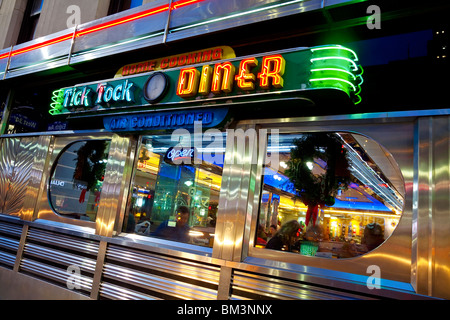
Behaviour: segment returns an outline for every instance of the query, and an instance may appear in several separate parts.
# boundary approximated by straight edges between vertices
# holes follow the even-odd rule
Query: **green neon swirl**
[[[354,92],[358,91],[357,90],[354,84],[353,85],[350,81],[343,79],[339,78],[335,78],[329,77],[328,78],[324,78],[310,79],[311,82],[316,81],[338,81],[343,82],[347,84],[352,87],[353,91]]]
[[[355,62],[351,59],[343,57],[335,56],[328,56],[326,57],[313,58],[309,60],[311,61],[309,62],[314,63],[315,61],[324,60],[330,60],[335,59],[344,60],[350,62],[353,66],[353,70],[351,71],[357,71],[358,69],[358,67]]]
[[[313,72],[330,71],[342,72],[347,74],[351,76],[354,79],[352,80],[356,80],[356,76],[352,73],[346,70],[337,68],[319,68],[317,69],[312,69],[309,71]]]
[[[53,91],[51,100],[54,101],[50,104],[50,108],[49,113],[52,115],[60,114],[61,113],[62,105],[64,98],[64,90],[60,89],[58,90]]]
[[[320,47],[311,48],[311,50],[312,52],[320,50],[345,50],[349,52],[355,57],[355,61],[358,61],[358,58],[356,53],[352,50],[348,48],[338,45],[334,46],[330,46]]]

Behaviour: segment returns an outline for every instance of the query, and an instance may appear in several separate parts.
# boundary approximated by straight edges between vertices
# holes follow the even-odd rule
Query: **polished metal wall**
[[[338,5],[347,5],[359,2],[354,0],[255,0],[225,1],[217,0],[181,1],[158,0],[129,10],[93,21],[21,44],[6,49],[0,50],[0,80],[71,65],[85,61],[140,49],[223,30],[234,28],[240,26],[283,17],[315,10],[325,9]],[[324,15],[330,16],[329,11],[324,11]]]
[[[449,179],[449,142],[450,114],[429,111],[413,115],[407,113],[377,114],[260,120],[240,122],[228,136],[216,230],[216,240],[213,249],[121,233],[121,224],[126,210],[138,138],[103,133],[85,134],[68,133],[57,136],[7,136],[2,138],[2,166],[6,169],[14,167],[20,176],[26,175],[30,182],[26,190],[27,199],[23,199],[19,208],[3,200],[0,218],[0,272],[11,277],[28,277],[52,284],[55,291],[67,291],[68,267],[80,265],[83,271],[82,286],[74,292],[80,296],[95,299],[257,299],[265,298],[286,299],[376,299],[383,297],[402,299],[422,299],[428,297],[450,298],[450,290],[444,285],[448,282]],[[253,247],[259,203],[263,159],[267,145],[267,135],[273,128],[281,133],[325,131],[339,131],[357,133],[375,140],[389,151],[398,164],[405,183],[405,205],[402,217],[391,237],[380,247],[365,255],[348,259],[330,259],[304,256]],[[59,152],[70,143],[80,140],[111,138],[111,147],[98,216],[96,222],[73,220],[56,215],[48,205],[47,191],[51,168]],[[382,289],[371,289],[367,287],[368,267],[377,265],[381,271]],[[24,148],[32,141],[39,156],[20,156],[27,162],[16,167],[15,157],[32,148]],[[6,196],[14,176],[3,173],[0,189]],[[40,283],[30,279],[29,286],[22,289],[38,293]],[[245,145],[240,143],[239,134],[244,134]]]

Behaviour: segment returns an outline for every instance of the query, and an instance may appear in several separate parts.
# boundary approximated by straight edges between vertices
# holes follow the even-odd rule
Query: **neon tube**
[[[333,49],[340,50],[345,50],[351,53],[355,57],[355,61],[358,61],[358,58],[355,52],[352,50],[348,48],[338,45],[334,46],[332,46],[316,47],[311,49],[312,52],[322,50],[335,50]]]
[[[351,76],[354,79],[352,80],[356,80],[356,76],[352,73],[346,70],[337,68],[320,68],[318,69],[312,69],[309,71],[313,72],[330,71],[342,72],[347,74]]]
[[[311,83],[313,81],[330,81],[328,80],[335,81],[340,81],[345,83],[352,87],[353,91],[356,92],[356,87],[350,82],[346,80],[338,78],[320,78],[316,79],[310,79]]]
[[[125,17],[108,22],[98,25],[90,27],[80,31],[75,31],[75,37],[80,37],[92,33],[110,28],[119,25],[144,18],[153,15],[164,12],[169,10],[169,5],[167,4],[141,12],[126,16]],[[13,56],[28,52],[33,50],[38,49],[64,41],[69,40],[73,37],[73,33],[65,35],[36,44],[25,47],[21,49],[11,51],[11,56]],[[181,0],[172,4],[171,10],[174,10],[191,5],[205,1],[206,0]],[[10,53],[6,53],[1,55],[0,56],[0,60],[10,57]]]

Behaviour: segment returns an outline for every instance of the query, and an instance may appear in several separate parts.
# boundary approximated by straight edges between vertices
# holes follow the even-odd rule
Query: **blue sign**
[[[104,118],[103,121],[105,129],[111,131],[132,131],[155,130],[173,129],[186,128],[184,129],[194,128],[194,122],[201,122],[203,128],[211,128],[220,125],[225,119],[228,113],[228,108],[218,108],[214,109],[210,108],[205,108],[203,109],[196,109],[177,111],[168,111],[137,114],[133,114],[117,116],[109,116]]]

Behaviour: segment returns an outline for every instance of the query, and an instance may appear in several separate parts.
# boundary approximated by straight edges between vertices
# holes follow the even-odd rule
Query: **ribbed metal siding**
[[[319,286],[298,281],[293,281],[260,274],[256,274],[244,271],[234,270],[232,278],[232,289],[230,298],[233,300],[261,299],[288,300],[347,300],[362,299],[366,300],[372,298],[367,296],[362,296],[348,292],[337,291],[327,287]]]
[[[22,228],[21,226],[8,223],[4,222],[0,222],[0,266],[6,267],[10,269],[14,267],[16,256],[19,245]]]
[[[89,293],[92,288],[93,276],[95,272],[96,259],[98,252],[99,244],[97,241],[60,234],[59,233],[30,228],[24,248],[24,252],[19,271],[66,288],[68,283],[75,284],[79,284],[81,293]],[[77,267],[81,272],[80,278],[74,278],[74,274],[69,271],[69,267]]]
[[[103,273],[103,280],[100,287],[100,298],[111,299],[170,299],[213,300],[217,298],[217,290],[220,274],[220,267],[191,261],[143,251],[130,249],[110,244],[107,250]]]

